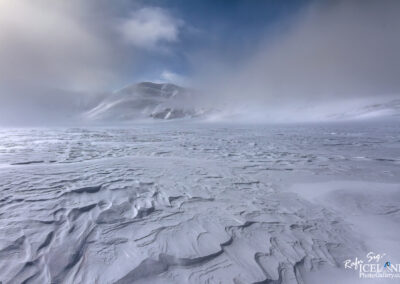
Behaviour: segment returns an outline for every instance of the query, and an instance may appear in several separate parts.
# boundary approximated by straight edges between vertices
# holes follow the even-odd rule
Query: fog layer
[[[269,31],[269,37],[253,50],[241,51],[240,55],[229,62],[220,62],[217,57],[210,58],[208,53],[196,55],[193,60],[198,63],[198,87],[207,89],[204,93],[209,94],[212,105],[217,101],[227,114],[247,114],[253,119],[271,119],[288,120],[317,119],[325,114],[351,110],[355,107],[400,98],[400,88],[400,32],[400,1],[321,1],[308,6],[288,22],[280,22]]]
[[[199,93],[201,105],[220,111],[212,119],[235,118],[253,121],[289,121],[318,120],[327,115],[349,111],[368,104],[387,102],[399,98],[400,88],[400,30],[400,1],[312,1],[291,16],[283,17],[267,27],[260,27],[261,32],[258,41],[244,45],[242,50],[227,44],[223,50],[216,48],[207,39],[207,32],[182,20],[178,12],[136,1],[80,1],[17,0],[0,2],[0,124],[55,121],[68,121],[84,110],[90,109],[106,95],[128,83],[142,81],[145,73],[160,74],[159,79],[175,83],[183,80]],[[157,58],[186,58],[188,74],[175,73],[164,67],[157,68]],[[199,35],[204,36],[204,42],[196,47],[184,44],[184,40]],[[147,80],[158,80],[153,76]]]

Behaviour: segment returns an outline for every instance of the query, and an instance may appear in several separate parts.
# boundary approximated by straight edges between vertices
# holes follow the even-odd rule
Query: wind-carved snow
[[[246,127],[156,124],[149,126],[136,125],[130,129],[30,129],[1,130],[0,135],[0,278],[4,283],[311,283],[312,275],[329,267],[343,273],[343,260],[363,254],[371,248],[357,228],[342,212],[351,212],[355,208],[366,208],[370,202],[369,187],[354,194],[339,191],[346,203],[338,201],[349,210],[337,209],[328,202],[315,202],[300,190],[290,189],[292,184],[330,180],[360,180],[392,183],[391,192],[399,190],[398,169],[400,162],[399,127],[362,126]],[[386,219],[399,223],[400,201],[391,195],[381,195],[371,214],[377,216],[383,212]],[[357,279],[357,274],[349,274],[349,284]],[[319,182],[312,192],[316,192],[325,185]]]

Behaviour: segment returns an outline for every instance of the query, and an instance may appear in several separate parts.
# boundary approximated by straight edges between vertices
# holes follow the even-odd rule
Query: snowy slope
[[[400,99],[394,99],[396,100],[385,101],[378,103],[374,103],[361,106],[352,110],[341,113],[338,113],[331,115],[332,118],[337,119],[367,119],[383,117],[387,117],[400,116]]]
[[[160,84],[148,82],[142,82],[124,88],[111,94],[101,101],[97,106],[85,113],[86,118],[97,120],[126,120],[147,118],[162,119],[172,119],[188,117],[195,117],[200,116],[205,112],[201,109],[195,108],[193,104],[193,95],[186,89],[173,84]]]
[[[321,103],[317,102],[303,106],[284,106],[264,105],[253,101],[236,102],[214,105],[210,96],[200,96],[191,90],[172,84],[160,84],[149,82],[141,82],[121,89],[105,96],[92,108],[84,112],[84,117],[90,121],[124,121],[148,119],[165,120],[188,118],[205,118],[210,121],[269,122],[289,122],[347,120],[374,119],[400,116],[400,100],[392,98],[391,100],[369,101]]]

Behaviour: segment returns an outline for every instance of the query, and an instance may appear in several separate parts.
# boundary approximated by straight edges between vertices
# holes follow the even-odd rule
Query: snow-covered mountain
[[[342,120],[365,119],[369,119],[385,117],[400,117],[400,99],[392,99],[394,100],[385,101],[378,103],[367,104],[353,109],[354,110],[349,110],[342,113],[337,113],[329,116],[330,118]]]
[[[235,120],[246,121],[291,122],[293,118],[286,108],[258,105],[253,102],[231,104],[224,106],[205,107],[204,101],[199,100],[204,96],[200,96],[192,90],[168,83],[160,84],[149,82],[141,82],[123,88],[107,95],[102,96],[99,102],[84,112],[84,117],[92,121],[124,121],[148,119],[165,120],[188,118],[205,118],[210,121],[230,121]],[[316,104],[315,106],[309,105],[303,108],[298,116],[294,118],[294,122],[322,120],[348,120],[371,119],[400,116],[400,99],[384,100],[380,101],[374,102],[338,103],[334,105],[325,106]]]
[[[201,108],[197,108],[194,103],[195,98],[192,92],[182,87],[172,84],[160,84],[149,82],[144,82],[131,85],[115,92],[109,95],[96,106],[85,113],[86,118],[97,120],[128,120],[149,118],[160,119],[165,119],[190,118],[202,116],[206,111]]]

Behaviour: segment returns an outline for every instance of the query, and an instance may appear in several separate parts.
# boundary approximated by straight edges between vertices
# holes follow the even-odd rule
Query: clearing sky
[[[76,104],[89,101],[100,93],[107,93],[139,81],[169,82],[193,88],[202,92],[205,102],[223,105],[252,104],[261,107],[280,104],[302,104],[384,97],[397,97],[400,92],[400,17],[400,2],[395,0],[365,1],[192,1],[175,0],[157,1],[117,0],[113,1],[75,0],[52,1],[48,0],[0,0],[0,90],[3,117],[16,112],[32,112],[37,105],[41,110],[59,112],[59,106],[68,113]]]

